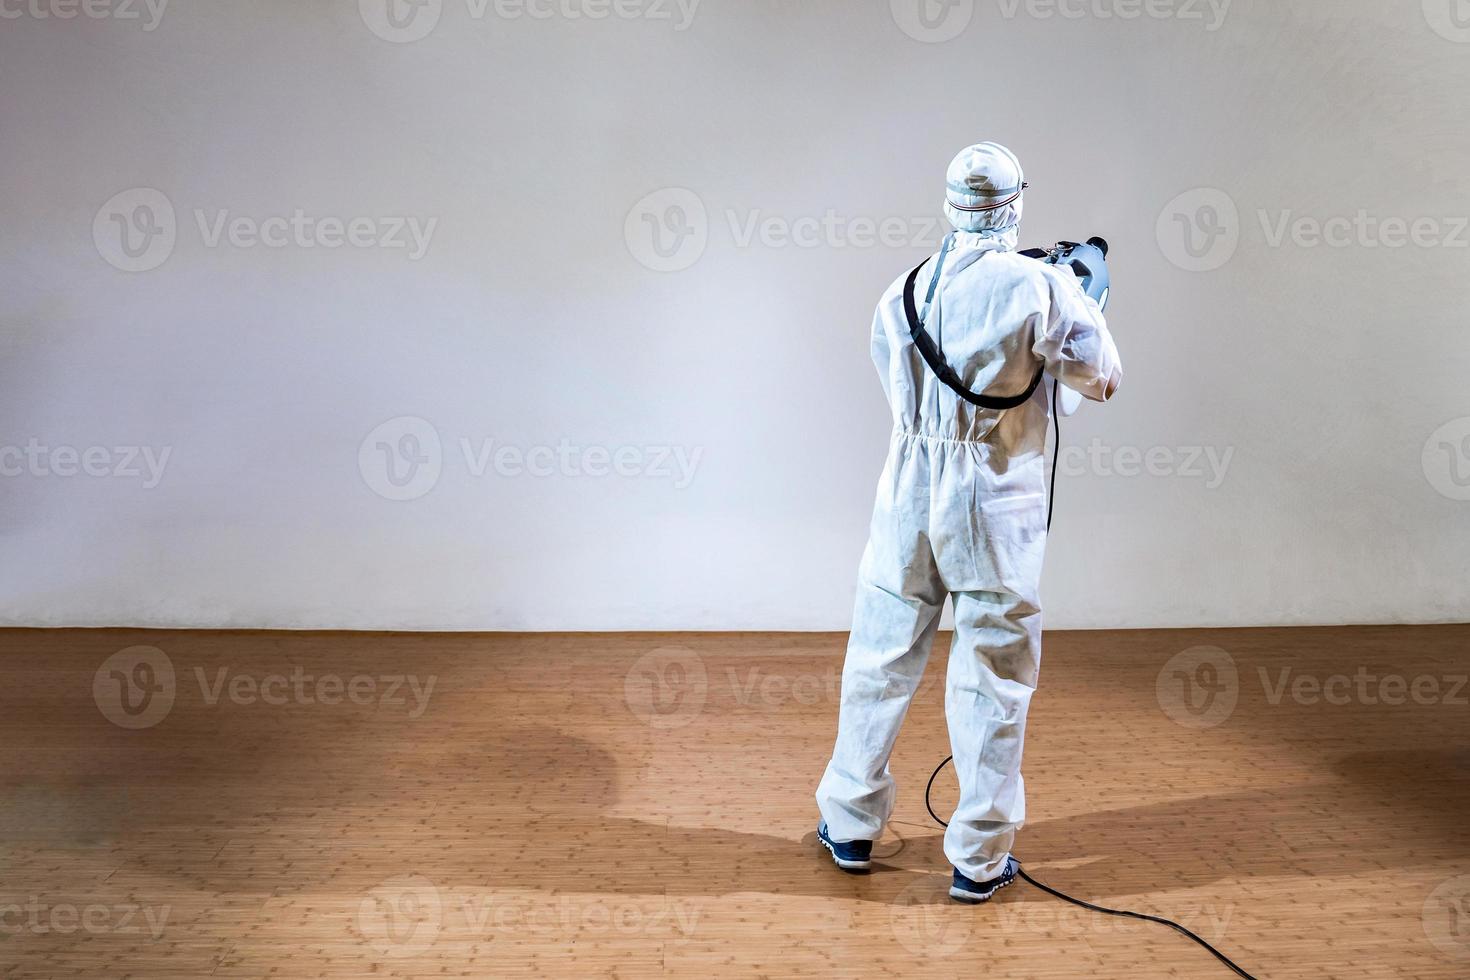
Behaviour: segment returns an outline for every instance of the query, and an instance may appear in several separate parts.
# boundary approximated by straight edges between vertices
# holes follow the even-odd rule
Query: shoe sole
[[[841,870],[852,873],[871,870],[871,861],[852,861],[843,859],[838,856],[833,846],[819,835],[818,839],[822,846],[827,849],[834,862]]]
[[[1013,877],[997,885],[988,892],[982,893],[971,892],[957,887],[951,887],[949,894],[951,898],[960,903],[976,905],[985,903],[992,899],[998,891],[1014,883],[1017,878]]]

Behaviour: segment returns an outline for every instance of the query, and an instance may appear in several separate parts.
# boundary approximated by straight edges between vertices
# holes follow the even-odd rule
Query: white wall
[[[1456,0],[1304,2],[1157,0],[1136,20],[1099,15],[1143,9],[1135,0],[1067,0],[1068,18],[1030,0],[933,3],[946,43],[921,42],[916,0],[698,3],[689,24],[672,0],[619,0],[628,16],[509,18],[472,0],[424,0],[417,42],[388,42],[378,0],[189,0],[159,11],[137,0],[66,20],[67,0],[0,0],[0,250],[0,624],[496,629],[844,629],[889,424],[866,347],[872,305],[887,282],[933,248],[944,163],[967,141],[1002,139],[1028,163],[1028,243],[1103,232],[1115,243],[1113,322],[1128,368],[1122,397],[1066,426],[1067,445],[1155,452],[1155,470],[1183,467],[1196,447],[1232,454],[1222,484],[1183,474],[1123,476],[1082,456],[1063,478],[1047,583],[1050,627],[1465,620],[1470,530],[1470,345],[1466,318],[1470,236],[1452,219],[1470,214],[1470,32],[1451,19]],[[421,259],[402,249],[211,246],[197,221],[293,215],[437,222]],[[675,447],[699,462],[687,487],[666,476],[472,475],[459,440],[519,447]],[[426,419],[442,443],[438,481],[421,499],[393,501],[370,431],[401,416]],[[638,201],[667,187],[692,190],[706,213],[707,247],[689,269],[658,273]],[[1375,248],[1376,230],[1340,248],[1268,237],[1283,212],[1322,220],[1363,210],[1377,218],[1434,219],[1438,243]],[[1193,272],[1174,215],[1199,215],[1200,187],[1220,189],[1240,216]],[[114,215],[141,218],[139,187],[159,191],[176,212],[172,250],[165,229],[129,273]],[[739,239],[750,216],[788,223],[834,213],[815,249]],[[902,242],[843,246],[856,220],[900,222]],[[159,481],[128,475],[119,446],[169,453]],[[78,476],[64,448],[99,448]],[[577,14],[600,10],[599,0],[557,0]],[[659,468],[642,449],[624,466]]]

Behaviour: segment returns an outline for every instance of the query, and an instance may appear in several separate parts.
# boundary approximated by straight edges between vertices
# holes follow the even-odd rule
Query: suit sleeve
[[[903,283],[907,280],[901,279],[885,292],[875,311],[871,334],[870,349],[871,356],[878,373],[885,397],[892,404],[892,365],[893,349],[888,327],[895,308],[901,309]]]
[[[1033,348],[1035,354],[1045,360],[1047,372],[1066,386],[1093,401],[1102,402],[1109,400],[1122,382],[1122,367],[1120,357],[1101,310],[1096,301],[1086,294],[1072,272],[1043,267],[1050,294],[1049,312]]]
[[[884,324],[883,310],[881,306],[875,314],[872,330],[871,345],[871,356],[885,390],[888,386],[891,350]]]

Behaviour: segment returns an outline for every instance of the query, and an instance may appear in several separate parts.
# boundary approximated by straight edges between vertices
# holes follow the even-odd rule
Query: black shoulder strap
[[[971,404],[986,410],[1002,411],[1020,407],[1030,400],[1042,382],[1046,365],[1041,366],[1028,389],[1022,394],[1012,397],[995,397],[978,394],[969,389],[945,361],[942,353],[918,316],[915,300],[915,287],[918,274],[929,260],[925,259],[908,277],[904,296],[905,310],[913,341],[927,364],[936,377],[963,399]]]

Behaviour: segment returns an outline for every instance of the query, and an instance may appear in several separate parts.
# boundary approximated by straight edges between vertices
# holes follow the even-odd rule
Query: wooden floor
[[[892,763],[901,785],[897,819],[871,876],[840,875],[815,846],[813,792],[834,732],[843,636],[430,636],[7,630],[0,644],[0,977],[795,976],[842,977],[1229,977],[1203,950],[1161,927],[1092,915],[1019,884],[981,910],[950,905],[940,832],[924,814],[923,783],[946,749],[939,649]],[[1176,918],[1217,943],[1259,978],[1470,978],[1470,627],[1056,634],[1050,636],[1027,749],[1030,822],[1017,847],[1032,874],[1078,896]]]

